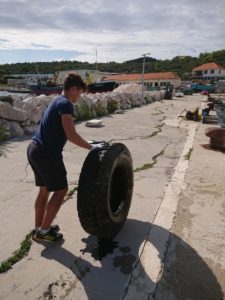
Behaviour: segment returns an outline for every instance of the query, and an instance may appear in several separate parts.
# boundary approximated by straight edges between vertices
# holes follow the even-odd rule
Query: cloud
[[[0,48],[1,46],[4,47],[8,41],[7,39],[1,38],[0,39]]]
[[[207,50],[213,51],[225,48],[225,20],[224,16],[225,6],[225,0],[169,0],[161,0],[157,1],[147,0],[132,1],[128,0],[113,1],[99,0],[66,0],[62,1],[56,0],[21,0],[13,1],[13,10],[11,0],[0,0],[0,49],[10,49],[16,51],[20,49],[45,49],[52,50],[53,57],[56,50],[66,53],[72,52],[77,53],[77,60],[95,62],[95,49],[98,48],[98,61],[123,61],[139,57],[142,53],[151,52],[153,57],[160,58],[171,58],[177,55],[196,55]],[[61,53],[58,57],[62,57]]]
[[[8,42],[8,40],[6,39],[0,38],[0,42]]]
[[[43,44],[41,44],[31,43],[31,46],[35,48],[49,48],[51,47]]]

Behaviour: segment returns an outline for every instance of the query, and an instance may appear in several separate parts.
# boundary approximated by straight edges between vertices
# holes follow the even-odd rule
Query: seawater
[[[0,91],[0,96],[10,96],[8,95],[13,96],[23,96],[21,97],[27,96],[31,96],[31,94],[27,93],[16,93],[5,91]]]

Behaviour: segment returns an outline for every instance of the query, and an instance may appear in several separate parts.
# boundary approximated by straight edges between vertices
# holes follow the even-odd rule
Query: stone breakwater
[[[0,140],[21,136],[28,134],[32,134],[35,130],[39,122],[44,111],[52,100],[54,96],[49,96],[42,95],[38,96],[29,96],[25,97],[17,96],[4,96],[0,97]],[[117,91],[112,92],[91,94],[83,94],[79,102],[74,104],[75,120],[86,120],[114,113],[118,113],[131,108],[140,106],[164,99],[164,94],[162,91],[144,92],[144,97],[142,101],[141,92],[133,93]]]

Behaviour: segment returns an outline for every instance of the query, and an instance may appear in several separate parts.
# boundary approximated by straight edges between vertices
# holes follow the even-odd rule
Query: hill
[[[217,63],[224,67],[225,67],[225,49],[220,50],[209,53],[200,53],[199,57],[183,56],[177,56],[170,60],[159,60],[155,58],[150,57],[146,57],[145,64],[145,72],[165,72],[169,71],[176,72],[183,80],[190,79],[191,75],[191,72],[193,68],[204,63],[213,62]],[[78,62],[80,61],[62,61],[25,63],[8,64],[4,64],[0,65],[0,82],[3,82],[13,74],[21,74],[36,73],[37,63],[38,67],[39,73],[47,74],[48,73],[54,73],[57,68],[63,70],[86,69],[95,69],[95,64],[91,64],[87,62]],[[142,57],[120,63],[112,62],[102,63],[98,63],[98,70],[103,72],[128,73],[142,73],[143,57]]]

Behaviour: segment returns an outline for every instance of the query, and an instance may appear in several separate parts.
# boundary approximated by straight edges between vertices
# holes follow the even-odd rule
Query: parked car
[[[184,93],[184,95],[193,95],[193,90],[189,87],[191,86],[184,86],[184,85],[180,87],[179,90],[179,91]]]
[[[184,95],[185,94],[181,91],[179,90],[175,93],[175,97],[183,97]]]
[[[201,95],[209,95],[209,92],[206,90],[202,90],[201,93]]]

